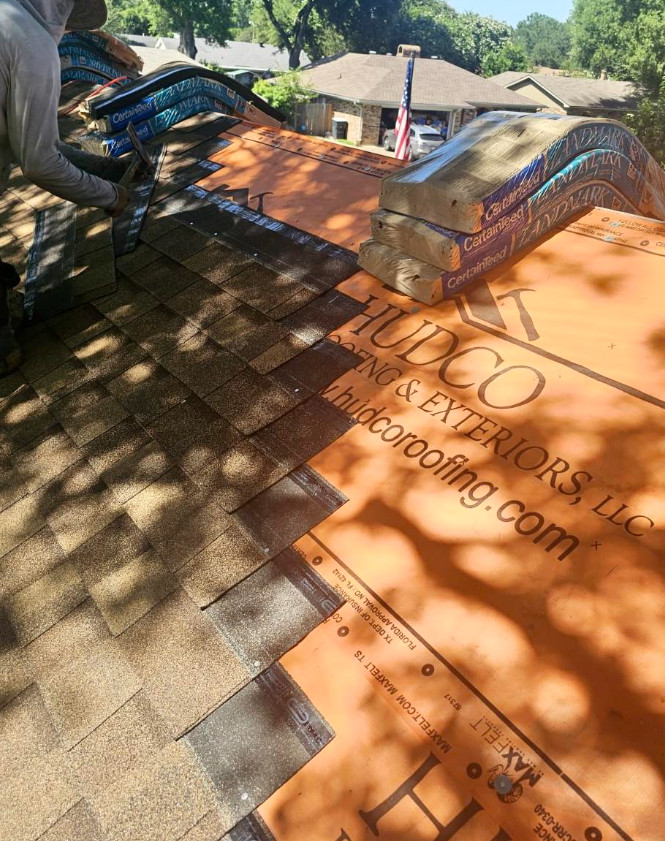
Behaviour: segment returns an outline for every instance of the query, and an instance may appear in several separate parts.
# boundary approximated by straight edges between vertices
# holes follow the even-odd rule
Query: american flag
[[[412,55],[408,60],[404,89],[395,127],[396,148],[395,149],[395,158],[402,160],[409,160],[411,143],[410,142],[411,117],[410,110],[411,94],[414,65],[414,56]]]

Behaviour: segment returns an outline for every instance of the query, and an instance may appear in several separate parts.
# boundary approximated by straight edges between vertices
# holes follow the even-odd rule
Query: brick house
[[[333,117],[348,123],[347,139],[357,143],[375,145],[380,143],[383,129],[393,128],[403,90],[407,58],[402,56],[350,53],[345,53],[319,61],[303,69],[303,84],[320,95],[317,100],[332,105]],[[412,92],[412,109],[414,121],[430,119],[446,131],[450,139],[460,127],[481,112],[491,110],[537,111],[539,106],[534,101],[443,60],[416,58]]]

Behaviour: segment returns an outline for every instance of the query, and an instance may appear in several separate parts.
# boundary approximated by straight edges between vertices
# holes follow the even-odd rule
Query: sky
[[[472,11],[482,15],[489,16],[505,21],[513,26],[533,12],[537,12],[548,15],[562,21],[567,19],[572,7],[572,0],[527,0],[523,2],[516,0],[448,0],[449,4],[458,11]]]

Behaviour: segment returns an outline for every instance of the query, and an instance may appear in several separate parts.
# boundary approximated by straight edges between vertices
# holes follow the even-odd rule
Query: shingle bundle
[[[69,32],[64,35],[58,47],[61,66],[61,82],[84,81],[100,84],[122,77],[132,79],[138,76],[143,66],[142,59],[127,45],[108,33],[99,31]]]
[[[372,215],[372,239],[360,245],[360,265],[389,285],[428,304],[456,294],[471,282],[590,206],[600,206],[665,219],[665,174],[634,135],[619,122],[549,114],[523,114],[496,111],[477,119],[441,149],[383,180],[379,210]]]
[[[224,75],[194,64],[182,62],[172,62],[119,88],[109,88],[86,100],[78,110],[93,131],[82,141],[85,148],[100,153],[118,157],[133,148],[126,129],[131,122],[142,141],[147,141],[167,130],[174,125],[198,113],[213,111],[237,116],[262,125],[280,126],[285,117],[246,87]]]

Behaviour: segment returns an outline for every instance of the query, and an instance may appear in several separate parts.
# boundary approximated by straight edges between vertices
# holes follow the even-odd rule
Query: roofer
[[[94,164],[96,156],[86,155],[60,143],[57,120],[60,91],[60,63],[57,46],[66,30],[97,29],[104,24],[107,14],[104,0],[0,0],[0,195],[4,192],[12,162],[18,163],[27,179],[55,195],[79,205],[103,208],[112,216],[118,216],[128,202],[128,192],[124,187],[89,172],[111,172]],[[20,364],[21,354],[12,329],[8,301],[8,291],[19,283],[20,277],[13,267],[3,262],[0,255],[0,376],[13,370]]]

